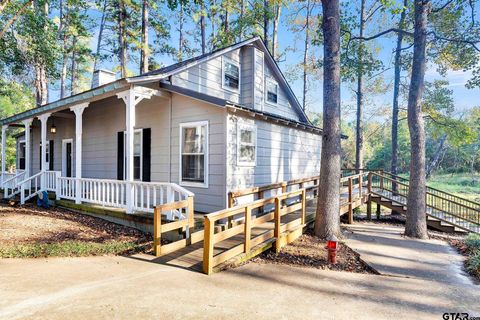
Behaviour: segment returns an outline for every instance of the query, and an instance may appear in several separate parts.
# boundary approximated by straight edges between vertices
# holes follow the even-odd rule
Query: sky
[[[466,89],[465,84],[471,76],[471,72],[455,71],[448,71],[445,79],[436,72],[435,66],[429,65],[426,74],[425,80],[431,82],[436,79],[444,79],[449,80],[449,88],[453,90],[453,97],[456,109],[459,113],[471,107],[480,105],[480,88]],[[291,7],[282,11],[283,22],[279,28],[279,51],[285,53],[279,64],[283,73],[287,74],[303,59],[301,50],[291,50],[295,48],[303,48],[303,39],[291,31],[288,21],[295,9]],[[393,83],[393,62],[392,53],[395,42],[395,37],[384,37],[376,40],[371,44],[378,51],[378,55],[387,69],[382,75],[385,83]],[[343,84],[341,89],[342,103],[342,117],[348,121],[353,119],[354,115],[353,108],[355,104],[355,99],[350,84]],[[389,108],[392,103],[392,90],[388,90],[385,93],[367,97],[367,117],[369,110],[373,113],[380,107]],[[309,99],[309,111],[316,112],[321,112],[323,99],[322,88],[322,81],[321,77],[317,80],[313,80],[314,85],[311,89]],[[299,79],[289,82],[299,101],[302,100],[303,85],[300,76]],[[178,38],[178,33],[176,29],[174,19],[169,19],[172,26],[170,44],[177,48]],[[366,31],[366,35],[373,34],[385,29],[385,26],[372,24]],[[114,68],[118,60],[114,57],[102,63],[100,67],[108,69]],[[173,58],[165,55],[157,58],[157,62],[164,65],[168,65],[174,62]],[[95,52],[98,30],[95,30],[91,41],[91,51]],[[312,47],[315,56],[321,58],[323,49]],[[58,99],[58,90],[53,89],[50,96],[51,101]],[[91,9],[92,18],[100,20],[100,13]],[[196,28],[195,23],[189,22],[186,26],[186,30],[192,30]],[[138,71],[138,65],[130,65],[130,69]],[[319,13],[321,9],[319,5],[314,11],[314,14]],[[476,10],[478,17],[480,10],[480,5],[478,2]],[[408,73],[404,72],[402,77],[408,77]]]

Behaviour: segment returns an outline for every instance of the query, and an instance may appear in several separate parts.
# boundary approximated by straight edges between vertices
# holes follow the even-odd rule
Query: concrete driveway
[[[30,260],[0,260],[0,319],[205,319],[247,319],[251,318],[282,319],[441,319],[444,312],[468,312],[472,315],[480,316],[480,298],[479,287],[472,285],[459,286],[448,283],[439,283],[431,280],[349,273],[273,265],[248,264],[237,269],[209,276],[183,269],[149,262],[151,258],[143,254],[132,257],[59,258]]]

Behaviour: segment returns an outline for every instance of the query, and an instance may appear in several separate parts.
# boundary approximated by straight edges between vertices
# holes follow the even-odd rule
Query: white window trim
[[[221,81],[222,89],[226,90],[231,92],[238,93],[240,92],[241,84],[241,72],[240,63],[237,62],[227,57],[223,56],[222,57],[222,77]],[[238,67],[239,73],[238,89],[232,88],[225,85],[225,64],[226,62],[230,63]]]
[[[19,139],[18,142],[18,148],[16,156],[18,160],[16,166],[17,164],[19,168],[20,166],[20,156],[21,144],[23,143],[25,146],[25,152],[26,154],[26,140],[24,139]],[[24,155],[24,159],[26,159],[26,155],[25,153]],[[26,167],[26,162],[25,165]],[[21,170],[23,170],[22,168]]]
[[[67,139],[63,139],[62,142],[62,176],[66,177],[67,176],[66,173],[66,145],[67,143],[71,143],[72,147],[71,153],[72,161],[71,159],[72,165],[72,169],[71,167],[72,172],[71,176],[74,177],[75,172],[74,167],[74,161],[73,163],[74,155],[74,150],[73,139],[71,138]]]
[[[47,139],[46,143],[48,147],[48,151],[49,150],[47,157],[46,155],[46,160],[47,168],[50,168],[49,162],[50,160],[50,140]],[[42,153],[46,152],[44,148],[42,146],[42,142],[40,142],[40,147],[42,147]],[[40,153],[40,160],[42,156]],[[49,171],[49,169],[48,169],[44,171]]]
[[[278,105],[279,95],[280,88],[279,87],[278,82],[273,79],[269,77],[265,77],[265,101],[267,104],[274,105],[274,106]],[[272,83],[272,84],[276,85],[277,89],[277,102],[272,102],[268,100],[268,82]]]
[[[134,129],[134,134],[138,132],[140,132],[140,178],[138,179],[134,179],[134,181],[142,181],[143,177],[143,128],[139,128],[141,129]],[[127,167],[126,160],[127,162],[126,147],[127,139],[126,135],[126,131],[123,131],[124,135],[124,144],[123,171],[123,176],[125,181],[127,174],[126,169],[127,171],[126,165]]]
[[[257,132],[257,126],[254,124],[246,123],[242,122],[238,122],[237,127],[237,165],[239,166],[252,167],[256,166],[257,154],[258,145]],[[254,161],[241,161],[240,158],[241,136],[241,129],[252,129],[250,130],[254,132],[254,144],[255,148]]]
[[[195,122],[190,122],[180,123],[179,128],[179,184],[182,186],[204,188],[209,188],[209,121],[197,121]],[[198,126],[205,126],[206,128],[205,132],[204,161],[204,171],[205,169],[204,175],[205,181],[202,183],[198,182],[184,181],[182,179],[182,170],[183,172],[182,163],[182,159],[183,137],[183,128],[188,127],[195,127]]]

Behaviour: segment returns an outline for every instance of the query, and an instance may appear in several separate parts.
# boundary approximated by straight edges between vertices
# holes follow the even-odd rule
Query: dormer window
[[[223,67],[222,71],[223,75],[223,88],[235,91],[238,91],[239,87],[240,79],[240,65],[237,63],[231,60],[224,57],[223,60]]]
[[[266,80],[266,84],[267,102],[270,103],[277,104],[278,98],[278,84],[274,80],[268,79]]]

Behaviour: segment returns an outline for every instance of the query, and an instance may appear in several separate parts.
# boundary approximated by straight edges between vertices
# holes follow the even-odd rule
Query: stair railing
[[[480,226],[480,210],[477,209],[480,204],[464,199],[444,192],[439,190],[428,187],[426,194],[426,210],[428,214],[436,218],[439,217],[428,211],[434,211],[441,212],[446,216],[444,220],[460,227],[464,228],[466,227],[458,224],[462,221]],[[368,179],[368,187],[369,193],[378,195],[400,204],[407,205],[407,201],[409,186],[407,179],[403,178],[397,177],[389,173],[385,175],[381,175],[370,171]],[[397,184],[397,190],[393,190],[392,184]],[[451,197],[444,196],[445,193]],[[454,220],[455,217],[455,222],[449,220]]]

